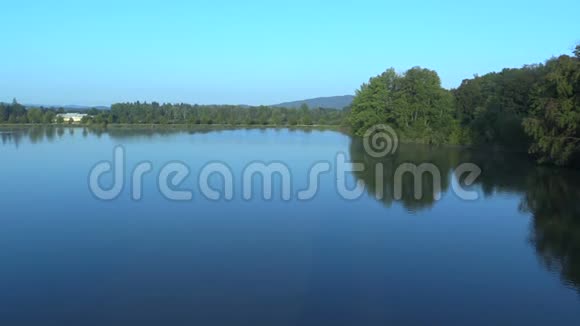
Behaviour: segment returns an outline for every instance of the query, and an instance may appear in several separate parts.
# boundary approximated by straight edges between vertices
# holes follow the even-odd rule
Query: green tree
[[[42,122],[45,124],[50,124],[54,122],[55,118],[55,113],[52,111],[47,111],[43,113]]]
[[[43,121],[43,112],[39,109],[37,108],[27,109],[27,116],[28,122],[32,123],[36,123],[36,124],[44,122]]]
[[[2,123],[7,122],[8,118],[8,108],[4,103],[0,103],[0,123]]]
[[[524,131],[522,124],[523,119],[529,115],[531,103],[531,91],[543,74],[543,65],[531,65],[516,69],[504,69],[498,73],[490,73],[480,77],[476,76],[472,79],[464,80],[459,88],[454,91],[456,106],[456,116],[462,126],[470,131],[470,137],[476,144],[489,144],[517,150],[526,150],[529,146],[530,140]]]
[[[397,83],[400,78],[396,73],[394,69],[392,67],[380,75],[370,79],[368,83],[364,83],[357,92],[351,106],[348,121],[354,133],[358,135],[362,135],[372,126],[383,123],[390,123],[394,122],[395,112],[394,93]]]
[[[418,140],[431,143],[442,143],[446,142],[450,132],[449,129],[453,124],[453,96],[449,91],[441,87],[441,82],[439,77],[435,71],[418,67],[414,67],[406,72],[400,80],[399,86],[394,93],[394,101],[396,109],[394,111],[396,125],[406,134],[407,138]]]
[[[530,149],[531,153],[538,156],[540,162],[550,162],[559,165],[566,165],[580,153],[580,45],[576,47],[574,58],[564,55],[547,62],[546,67],[547,73],[537,86],[532,97],[532,110],[530,116],[524,120],[525,131],[534,139]]]
[[[440,79],[435,71],[416,67],[407,71],[402,75],[398,75],[393,68],[389,69],[382,74],[372,78],[358,90],[351,106],[348,121],[354,133],[361,136],[371,127],[378,124],[388,124],[397,129],[407,138],[432,143],[443,143],[447,141],[451,132],[451,127],[456,125],[453,121],[453,96],[449,91],[442,88]]]
[[[299,119],[300,124],[305,125],[312,125],[312,119],[310,110],[307,104],[302,104],[299,109]]]

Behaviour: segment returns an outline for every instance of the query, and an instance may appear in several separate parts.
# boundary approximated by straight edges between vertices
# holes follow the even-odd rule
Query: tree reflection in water
[[[452,172],[459,164],[466,162],[476,163],[483,172],[475,182],[485,196],[493,196],[498,193],[508,193],[521,196],[520,210],[531,215],[531,229],[529,239],[540,261],[548,270],[559,274],[564,283],[580,291],[580,171],[576,170],[536,166],[525,155],[485,150],[471,150],[447,147],[437,147],[407,144],[399,146],[398,152],[383,159],[377,159],[365,154],[361,139],[353,138],[349,146],[351,161],[364,163],[367,168],[364,172],[356,172],[355,177],[365,183],[367,191],[376,199],[378,187],[382,186],[382,196],[378,199],[387,206],[391,206],[395,201],[393,184],[396,167],[403,163],[421,164],[427,162],[438,166],[441,176],[441,193],[450,192]],[[37,127],[13,127],[0,130],[0,141],[5,145],[9,144],[17,146],[27,138],[31,144],[45,142],[51,142],[61,137],[72,137],[70,127],[66,127],[69,135],[65,135],[65,127],[59,126]],[[99,137],[106,134],[111,138],[120,141],[135,138],[161,137],[170,136],[177,132],[200,133],[215,132],[210,128],[202,128],[181,130],[176,128],[137,128],[124,129],[82,128],[75,133],[86,137],[89,133]],[[432,178],[428,175],[421,180],[423,194],[420,199],[415,198],[414,179],[409,175],[402,179],[402,194],[400,203],[412,213],[432,207],[438,202],[434,199],[435,191]],[[383,163],[385,173],[380,183],[376,183],[376,173],[374,166],[378,163]]]
[[[477,164],[483,171],[476,182],[485,196],[493,196],[497,193],[509,193],[521,196],[520,210],[531,215],[531,232],[529,240],[535,250],[540,261],[548,270],[559,274],[564,284],[573,287],[580,292],[580,171],[568,169],[537,166],[523,154],[489,151],[461,149],[446,147],[435,147],[420,145],[401,145],[398,152],[383,159],[377,159],[365,154],[361,139],[353,139],[350,146],[351,159],[355,162],[361,162],[373,167],[380,162],[384,163],[385,171],[383,181],[384,195],[381,201],[389,207],[394,202],[393,189],[394,171],[399,164],[409,162],[417,164],[428,162],[435,164],[440,170],[442,178],[442,192],[450,192],[451,171],[461,163],[470,162]],[[426,177],[422,179],[423,197],[417,200],[414,196],[414,183],[411,177],[403,179],[403,196],[400,201],[403,206],[409,210],[414,211],[430,208],[438,202],[433,199],[432,179]],[[358,172],[354,175],[364,182],[369,193],[374,197],[377,191],[376,173],[373,168],[368,168],[363,172]]]
[[[431,163],[437,167],[441,176],[441,192],[445,193],[449,189],[451,169],[456,166],[459,161],[459,151],[449,148],[407,144],[399,147],[397,152],[382,158],[375,158],[367,154],[360,139],[354,138],[350,145],[350,155],[353,162],[363,163],[365,167],[364,171],[354,173],[358,180],[363,181],[369,194],[378,199],[389,208],[396,199],[394,191],[395,170],[402,164],[409,163],[419,165],[423,163]],[[429,173],[425,173],[421,179],[422,195],[418,200],[415,196],[415,180],[410,172],[402,176],[402,194],[400,201],[407,210],[414,212],[431,207],[435,205],[436,187],[434,187],[433,176]],[[378,164],[383,164],[383,176],[377,178],[377,172],[375,168]]]

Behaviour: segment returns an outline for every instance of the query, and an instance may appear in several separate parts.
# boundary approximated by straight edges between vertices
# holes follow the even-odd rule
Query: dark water
[[[0,325],[272,325],[503,324],[580,324],[580,172],[530,165],[525,159],[505,153],[403,145],[388,159],[378,160],[366,155],[360,142],[333,131],[252,130],[192,131],[113,130],[97,132],[76,128],[35,128],[31,129],[0,129]],[[347,176],[349,188],[358,180],[364,181],[368,189],[360,199],[346,201],[337,194],[335,173],[322,174],[317,195],[308,201],[284,200],[276,189],[271,200],[242,200],[240,178],[243,167],[252,161],[283,162],[292,171],[293,192],[307,185],[309,167],[319,161],[333,162],[340,151],[349,159],[372,166],[379,162],[388,168],[406,162],[432,162],[442,173],[441,200],[433,200],[434,187],[423,181],[424,197],[415,200],[413,180],[404,179],[402,197],[394,199],[392,174],[381,178],[383,198],[377,199],[377,178],[373,168]],[[132,201],[128,185],[114,201],[99,201],[88,189],[88,173],[98,161],[112,160],[114,145],[124,145],[128,168],[144,160],[151,161],[154,171],[144,177],[143,200]],[[197,186],[196,175],[205,163],[218,161],[229,165],[235,174],[233,201],[204,199]],[[193,200],[184,202],[168,201],[157,188],[156,177],[165,162],[183,162],[193,171],[180,187],[193,190]],[[481,195],[477,201],[463,201],[451,190],[457,181],[450,171],[463,162],[476,162],[483,170],[472,189]]]

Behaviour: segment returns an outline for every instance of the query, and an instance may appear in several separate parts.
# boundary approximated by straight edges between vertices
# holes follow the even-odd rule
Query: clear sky
[[[48,1],[2,0],[0,4],[0,101],[11,101],[13,96],[23,103],[61,105],[71,104],[104,105],[121,101],[142,101],[244,104],[270,104],[313,97],[352,94],[364,81],[392,66],[400,72],[418,65],[437,70],[446,88],[457,87],[462,79],[507,67],[518,67],[524,64],[541,62],[552,56],[569,52],[580,39],[580,0],[548,0],[424,1],[253,1],[121,1]]]

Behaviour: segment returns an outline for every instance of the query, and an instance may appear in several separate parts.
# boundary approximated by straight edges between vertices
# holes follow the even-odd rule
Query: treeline
[[[82,112],[88,115],[82,119],[82,124],[96,124],[100,125],[115,124],[182,124],[215,125],[249,125],[295,126],[306,125],[339,125],[343,123],[346,115],[343,110],[320,108],[310,109],[306,104],[297,109],[265,106],[253,107],[222,105],[160,104],[156,102],[149,103],[134,102],[113,104],[110,110],[90,109]],[[57,118],[57,114],[74,111],[65,111],[64,109],[26,108],[15,100],[10,104],[0,103],[0,123],[69,123],[61,118]]]
[[[513,150],[527,151],[539,161],[560,165],[578,164],[580,157],[580,44],[572,56],[566,55],[551,59],[542,64],[532,65],[517,69],[505,69],[497,73],[491,73],[465,80],[457,89],[447,90],[441,87],[440,79],[435,71],[417,67],[398,75],[392,68],[378,76],[372,78],[357,91],[347,121],[355,134],[363,135],[367,129],[376,124],[388,124],[396,128],[402,139],[435,144],[463,144],[495,146]]]
[[[32,108],[27,110],[24,106],[20,104],[15,100],[10,104],[0,103],[0,123],[35,123],[39,124],[44,123],[51,123],[55,121],[55,118],[58,113],[64,113],[63,109]]]
[[[210,125],[214,124],[225,125],[266,125],[285,126],[308,125],[338,125],[342,123],[345,116],[344,112],[340,110],[320,108],[311,109],[304,105],[298,109],[262,106],[258,107],[251,107],[224,105],[204,105],[147,103],[134,102],[136,103],[120,103],[112,105],[110,112],[102,111],[92,117],[93,122],[100,123],[104,121],[111,123],[132,124],[197,124]]]

